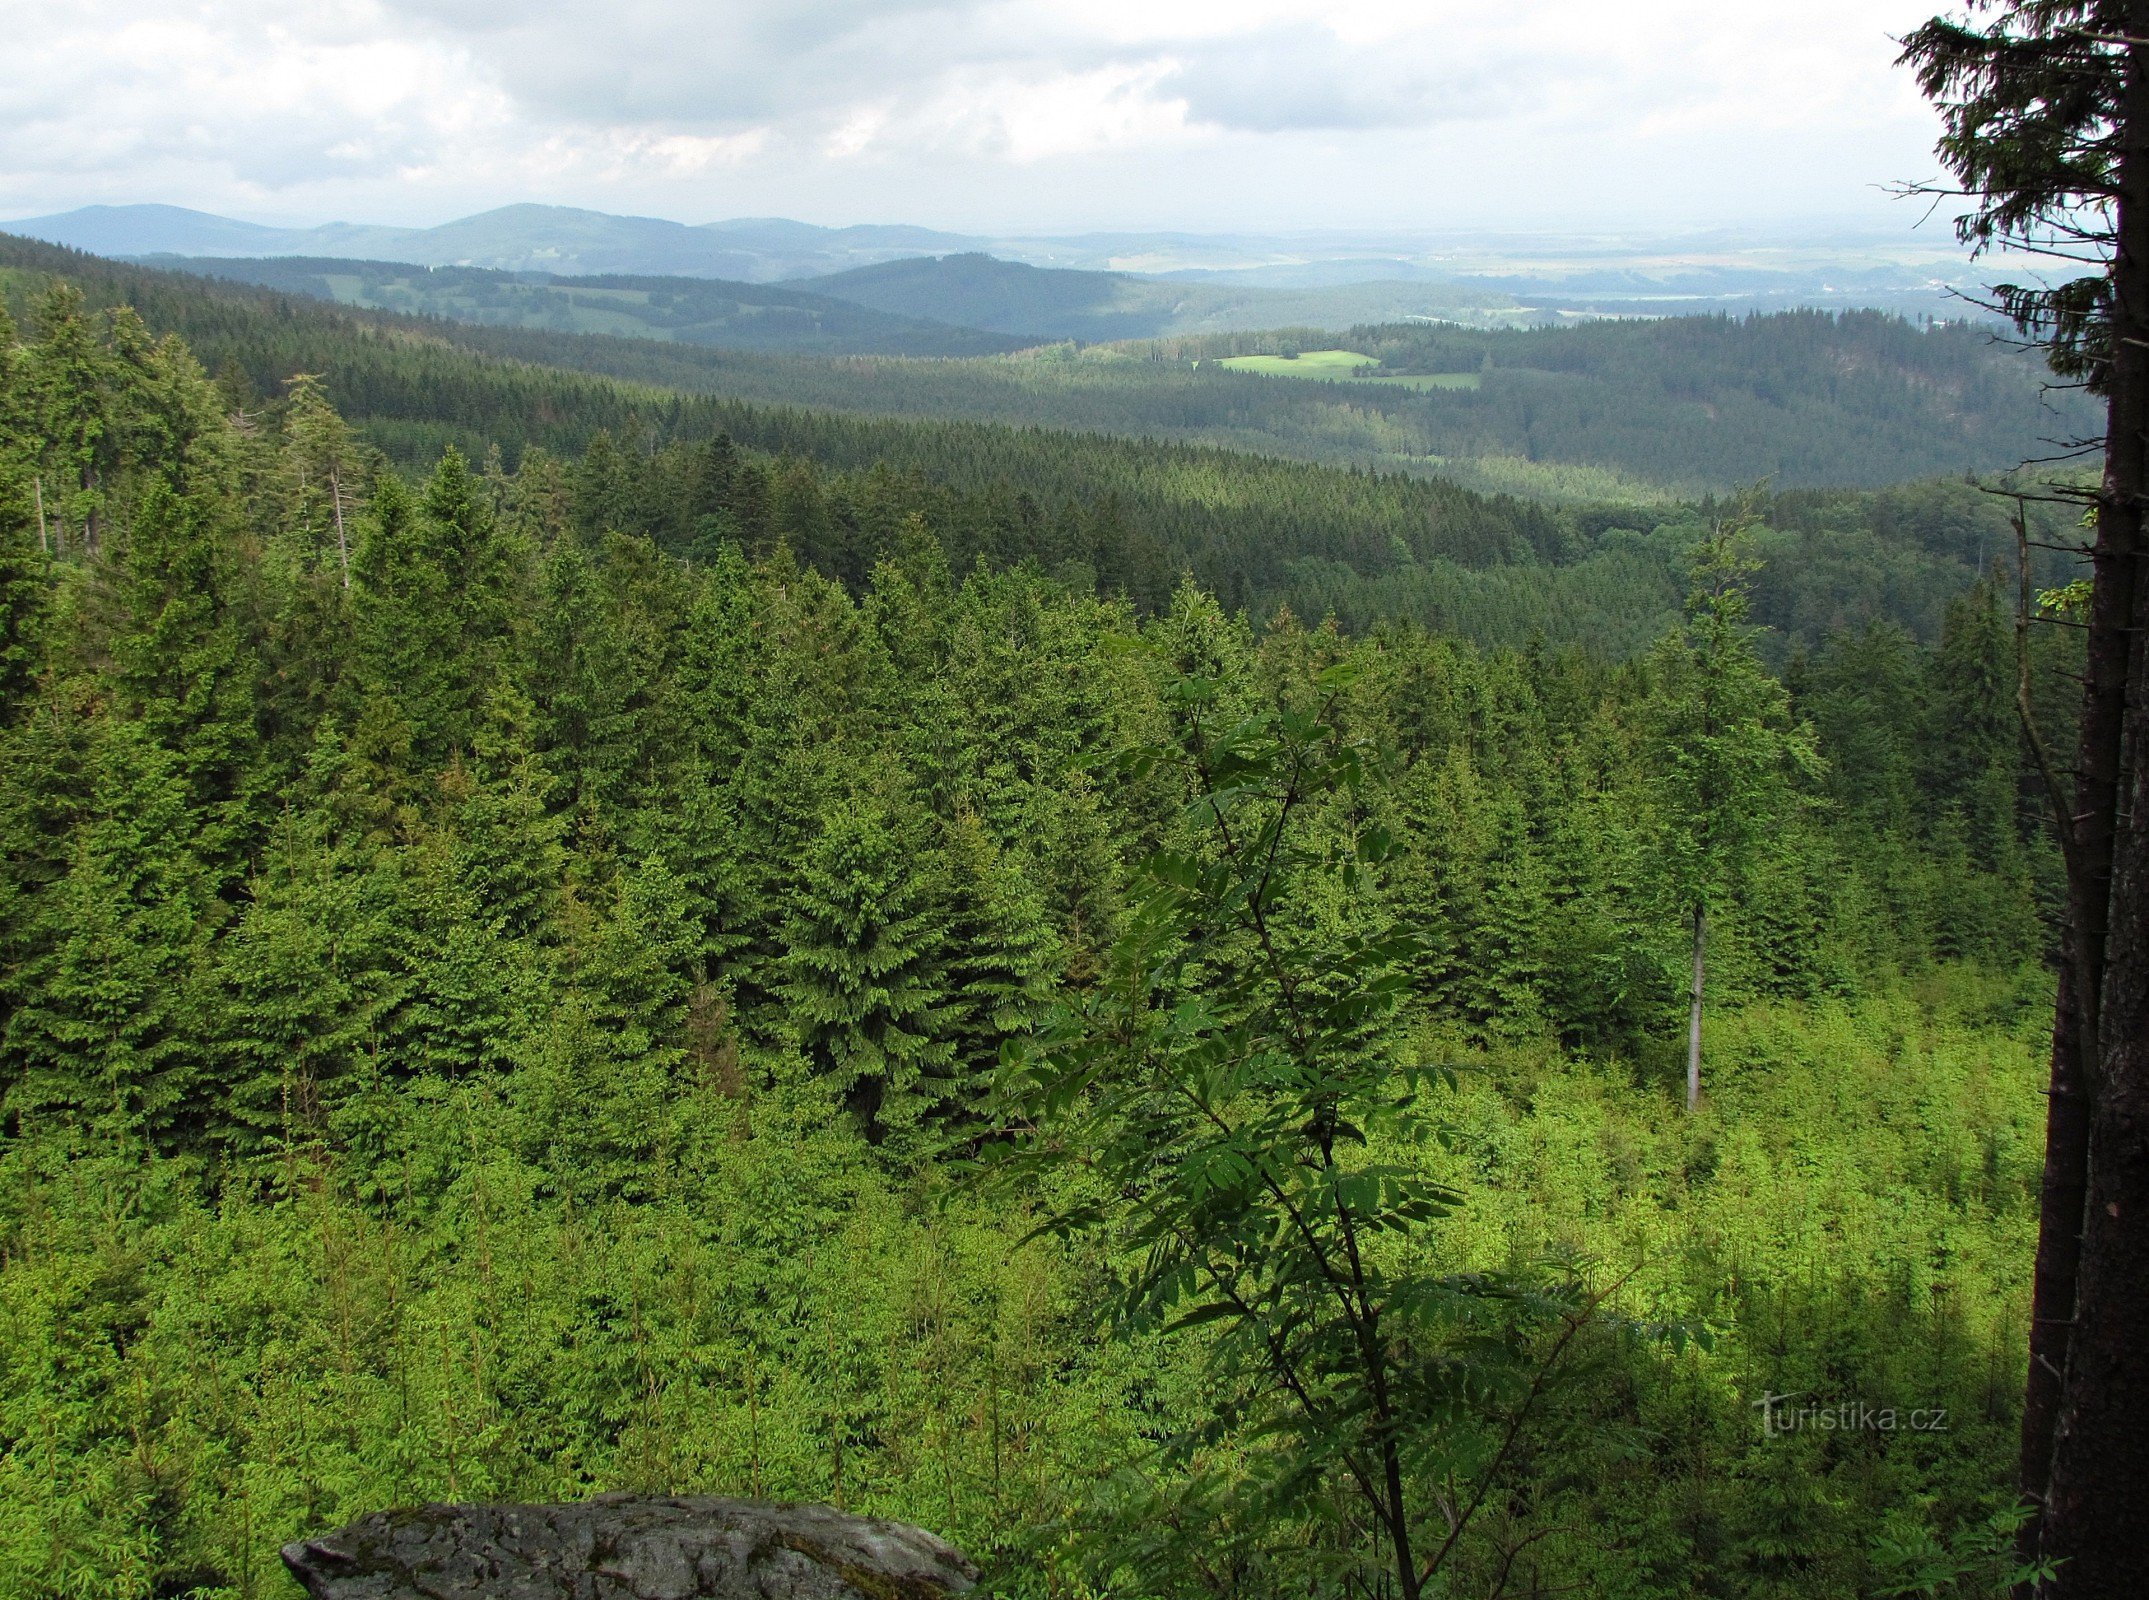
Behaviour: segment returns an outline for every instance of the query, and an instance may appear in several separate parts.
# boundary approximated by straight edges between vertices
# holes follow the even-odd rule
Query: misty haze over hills
[[[1295,304],[1269,320],[1340,326],[1375,316],[1462,315],[1465,320],[1543,320],[1548,315],[1871,307],[1912,315],[1962,316],[1968,308],[1957,294],[1987,281],[1938,226],[1914,237],[1839,232],[1780,238],[1730,230],[1681,236],[1094,233],[1064,237],[963,235],[904,225],[826,227],[779,218],[736,219],[696,225],[563,207],[510,205],[425,229],[336,222],[308,228],[275,227],[164,205],[95,206],[2,224],[9,231],[113,257],[339,258],[575,276],[617,274],[725,279],[750,284],[812,279],[918,258],[983,255],[1028,266],[1114,272],[1222,289],[1324,291],[1378,283],[1393,290],[1372,308],[1361,294],[1332,310]],[[968,320],[928,301],[905,303],[909,314]]]

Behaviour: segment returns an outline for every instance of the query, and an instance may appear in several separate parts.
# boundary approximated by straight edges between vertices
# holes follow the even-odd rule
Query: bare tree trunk
[[[2132,0],[2126,7],[2127,50],[2121,115],[2105,470],[2098,498],[2080,766],[2074,810],[2075,851],[2069,876],[2070,960],[2076,982],[2076,1084],[2061,1083],[2063,1028],[2055,1030],[2055,1114],[2061,1089],[2087,1090],[2085,1151],[2047,1145],[2046,1196],[2060,1211],[2040,1228],[2039,1280],[2077,1274],[2064,1328],[2064,1380],[2052,1429],[2037,1555],[2059,1564],[2048,1595],[2087,1598],[2138,1592],[2149,1535],[2149,1136],[2149,907],[2149,842],[2143,834],[2149,795],[2149,682],[2145,682],[2143,633],[2149,588],[2142,575],[2144,504],[2149,492],[2149,0]],[[2025,1415],[2025,1463],[2031,1455],[2033,1416]],[[2060,1165],[2080,1159],[2081,1188]]]
[[[1689,1113],[1698,1109],[1701,1089],[1701,1061],[1706,929],[1706,908],[1698,903],[1693,912],[1692,975],[1691,979],[1686,1094],[1686,1105]]]
[[[48,555],[52,553],[42,492],[42,483],[41,476],[35,476],[33,480],[40,539],[41,552]]]
[[[347,591],[350,586],[349,557],[339,473],[332,469],[329,476],[333,512],[338,537],[342,584]]]
[[[2087,1188],[2091,1120],[2083,1032],[2090,1014],[2080,997],[2087,977],[2089,955],[2070,920],[2063,933],[2050,1057],[2045,1159],[2040,1198],[2040,1233],[2033,1279],[2018,1475],[2023,1500],[2040,1508],[2049,1486],[2052,1444],[2060,1407],[2079,1276],[2080,1233]],[[2019,588],[2016,619],[2017,707],[2023,734],[2042,777],[2070,883],[2081,870],[2075,796],[2059,772],[2036,721],[2029,633],[2033,616],[2030,544],[2023,501],[2017,499],[2014,512]],[[2026,1569],[2037,1563],[2041,1531],[2035,1519],[2025,1522],[2017,1541],[2018,1563]],[[2019,1591],[2022,1600],[2032,1600],[2027,1583]]]

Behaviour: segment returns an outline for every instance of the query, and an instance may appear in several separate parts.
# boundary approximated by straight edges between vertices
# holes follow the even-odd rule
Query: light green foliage
[[[1313,702],[1241,717],[1208,677],[1171,682],[1172,741],[1123,758],[1135,774],[1165,763],[1188,793],[1189,848],[1157,851],[1096,996],[1065,1008],[1015,1060],[1002,1093],[1017,1140],[992,1149],[990,1171],[1044,1181],[1080,1174],[1039,1226],[1065,1238],[1097,1237],[1132,1267],[1108,1311],[1122,1332],[1205,1330],[1209,1399],[1167,1458],[1190,1473],[1183,1493],[1208,1517],[1248,1528],[1244,1552],[1269,1564],[1290,1539],[1328,1546],[1339,1530],[1307,1504],[1341,1499],[1379,1534],[1329,1551],[1334,1580],[1416,1596],[1446,1571],[1507,1454],[1505,1446],[1540,1394],[1542,1375],[1586,1319],[1581,1299],[1565,1284],[1537,1294],[1496,1274],[1438,1274],[1388,1242],[1429,1233],[1459,1194],[1368,1146],[1414,1143],[1417,1077],[1398,1064],[1393,1030],[1415,945],[1389,920],[1351,917],[1358,875],[1385,862],[1393,841],[1378,827],[1362,831],[1341,863],[1327,858],[1308,813],[1357,798],[1372,751],[1339,735],[1333,714],[1355,671],[1340,664],[1318,674]],[[1545,1323],[1557,1331],[1533,1379],[1528,1333]],[[1150,1561],[1134,1560],[1136,1582],[1160,1582]],[[1233,1468],[1216,1472],[1201,1458],[1221,1449]]]
[[[1435,373],[1393,373],[1381,371],[1379,359],[1350,350],[1309,350],[1290,355],[1254,355],[1221,357],[1215,364],[1223,368],[1266,376],[1379,384],[1422,389],[1476,389],[1482,381],[1480,372]]]
[[[921,852],[923,823],[904,802],[867,794],[842,796],[824,815],[798,862],[783,931],[787,948],[776,988],[794,1020],[801,1048],[875,1141],[894,1131],[913,1135],[931,1112],[952,1100],[954,1070],[940,863]]]
[[[1400,617],[1493,646],[1520,647],[1536,635],[1621,656],[1661,634],[1678,616],[1678,557],[1702,530],[1677,500],[1734,481],[1882,484],[1919,474],[1947,475],[1893,489],[1791,489],[1773,500],[1755,614],[1787,639],[1811,645],[1835,629],[1887,617],[1930,640],[1948,601],[2012,543],[2001,507],[1960,480],[1963,471],[2010,467],[2056,428],[2034,366],[1967,325],[1925,331],[1881,317],[1684,318],[1505,334],[1420,326],[1370,328],[1346,342],[1398,375],[1482,380],[1470,390],[1262,383],[1207,358],[1277,350],[1277,335],[1182,341],[1067,360],[826,361],[350,316],[192,277],[92,262],[25,241],[0,241],[0,284],[26,326],[55,277],[75,284],[90,304],[135,306],[147,327],[188,337],[235,404],[254,414],[298,372],[317,372],[362,439],[411,471],[430,471],[449,442],[471,459],[595,455],[574,520],[590,538],[612,528],[706,563],[729,538],[759,557],[782,532],[799,560],[858,589],[916,516],[945,549],[952,572],[1024,560],[1156,610],[1186,570],[1230,607],[1336,615],[1357,632]],[[518,527],[563,522],[563,474],[557,460],[516,487]],[[1964,396],[1992,402],[1967,445]],[[2036,538],[2067,532],[2033,504]],[[784,515],[772,522],[771,484],[785,478]],[[2048,560],[2042,582],[2072,577]]]
[[[1794,808],[1798,778],[1819,775],[1810,729],[1794,724],[1787,692],[1760,662],[1749,620],[1752,577],[1758,565],[1746,551],[1744,518],[1722,521],[1691,556],[1692,585],[1684,628],[1664,640],[1648,660],[1655,692],[1644,708],[1665,823],[1660,842],[1674,903],[1683,909],[1708,908],[1720,900]]]
[[[677,1487],[833,1500],[932,1524],[987,1557],[1008,1594],[1308,1595],[1386,1563],[1346,1463],[1397,1441],[1422,1530],[1452,1486],[1483,1497],[1439,1575],[1455,1593],[1587,1581],[1616,1596],[1854,1594],[1965,1548],[2004,1481],[2038,1100],[2031,1085],[2050,847],[2028,826],[1990,597],[1961,598],[1929,647],[1904,630],[1818,631],[1781,683],[1741,657],[1742,694],[1812,721],[1827,765],[1787,767],[1784,820],[1714,902],[1717,1097],[1694,1119],[1667,1117],[1681,944],[1665,913],[1660,843],[1677,817],[1651,728],[1665,669],[1620,651],[1657,633],[1674,527],[1605,543],[1587,583],[1657,577],[1598,653],[1529,643],[1527,594],[1515,562],[1497,649],[1395,623],[1356,629],[1229,610],[1097,501],[960,493],[894,465],[827,471],[722,440],[620,428],[595,462],[431,460],[419,482],[358,456],[313,385],[228,395],[129,320],[60,307],[91,385],[70,392],[66,437],[100,439],[98,537],[39,543],[22,471],[65,451],[21,398],[40,332],[0,353],[0,590],[10,630],[0,737],[0,1596],[286,1595],[279,1542],[409,1498]],[[1061,1107],[1131,1183],[1055,1171],[1015,1198],[952,1193],[946,1159],[978,1139],[985,1078],[1027,1039],[1097,1077]],[[1369,1429],[1359,1383],[1252,1173],[1376,1233],[1368,1277],[1411,1409]],[[1294,1421],[1219,1320],[1169,1340],[1106,1308],[1184,1311],[1187,1268],[1252,1292],[1333,1406]],[[1944,1438],[1761,1439],[1749,1409],[1755,1383],[1946,1403],[1969,1421]],[[1158,462],[1289,558],[1274,469],[1105,452],[1084,458],[1129,495]],[[1021,1243],[1042,1217],[1146,1197],[1200,1213],[1202,1233]],[[1518,1404],[1572,1300],[1516,1300],[1507,1287],[1621,1278],[1538,1402]],[[1429,494],[1444,536],[1565,537],[1553,518]],[[1215,1140],[1140,1087],[1209,1082],[1230,1133]],[[320,472],[353,459],[348,592]],[[1403,541],[1430,594],[1468,599],[1454,574]],[[1117,756],[1159,746],[1198,754],[1204,778]],[[1218,820],[1278,849],[1269,885]],[[1001,466],[1092,449],[1036,435]]]

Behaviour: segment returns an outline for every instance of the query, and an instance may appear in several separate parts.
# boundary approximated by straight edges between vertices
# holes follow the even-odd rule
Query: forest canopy
[[[928,380],[953,392],[995,394],[999,367],[941,363],[802,363],[710,352],[686,354],[720,363],[721,381],[665,364],[674,348],[643,341],[529,335],[346,311],[24,242],[0,247],[0,282],[19,321],[56,277],[77,284],[91,305],[131,305],[154,332],[179,334],[216,378],[225,408],[247,415],[278,400],[291,373],[319,373],[338,412],[407,471],[423,469],[450,442],[476,463],[496,449],[510,468],[535,447],[612,478],[601,518],[687,556],[702,516],[730,516],[749,549],[784,538],[797,556],[858,584],[905,516],[922,515],[956,570],[1023,557],[1156,609],[1186,572],[1230,607],[1334,617],[1355,631],[1403,617],[1488,644],[1519,645],[1536,636],[1620,655],[1641,648],[1676,616],[1682,557],[1712,513],[1658,493],[1641,502],[1554,505],[1397,470],[1350,469],[1128,436],[1170,432],[1142,409],[1142,395],[1168,396],[1200,374],[1174,361],[1160,388],[1087,387],[1124,363],[1032,363],[1047,399],[1071,382],[1088,432],[827,409],[837,395],[866,410],[905,411],[901,385]],[[1756,612],[1781,641],[1811,645],[1827,630],[1888,619],[1930,641],[1949,598],[2013,552],[2006,505],[1957,480],[1858,492],[1776,489]],[[694,454],[720,434],[768,466],[740,481],[741,504],[717,503]],[[1324,388],[1231,374],[1217,378],[1233,403]],[[758,370],[794,405],[694,393],[709,384],[753,396]],[[1929,351],[1932,336],[1875,318],[1875,332]],[[2039,542],[2063,542],[2066,519],[2037,510]],[[1582,350],[1598,330],[1559,330],[1516,340],[1575,338]],[[1811,342],[1830,318],[1779,324]],[[1738,337],[1736,323],[1697,336],[1705,347]],[[1957,356],[1991,350],[1965,329]],[[1279,435],[1263,431],[1231,442],[1270,448]],[[551,356],[618,377],[540,365]],[[2045,560],[2043,577],[2064,582],[2058,561]]]
[[[1153,1038],[1194,1066],[1280,1002],[1237,984],[1264,939],[1323,996],[1329,1041],[1403,1096],[1325,1178],[1399,1219],[1375,1260],[1417,1297],[1402,1347],[1429,1388],[1397,1526],[1430,1534],[1447,1473],[1474,1497],[1435,1547],[1457,1587],[1598,1580],[1622,1594],[1843,1594],[1985,1570],[2012,1440],[2056,863],[2016,720],[2018,649],[1986,504],[1969,487],[1779,498],[1754,543],[1757,618],[1783,621],[1765,713],[1799,736],[1774,820],[1712,887],[1709,1099],[1675,1117],[1688,893],[1664,868],[1692,820],[1660,753],[1697,669],[1688,543],[1724,518],[1702,505],[1649,529],[1406,479],[1082,435],[760,410],[478,357],[426,334],[278,302],[85,273],[88,288],[10,280],[26,316],[0,334],[0,1584],[16,1594],[274,1594],[279,1541],[412,1497],[556,1498],[623,1486],[818,1498],[929,1522],[987,1558],[1006,1593],[1266,1594],[1340,1581],[1367,1548],[1344,1463],[1216,1407],[1258,1397],[1218,1327],[1184,1326],[1120,1223],[1025,1245],[1035,1214],[1098,1215],[1084,1172],[1054,1169],[1014,1196],[970,1179],[1032,1042]],[[1945,1432],[1781,1435],[1755,1424],[1755,1396],[1820,1389],[1951,1418]],[[1235,890],[1230,816],[1273,828],[1281,874]],[[1364,610],[1348,625],[1281,605],[1312,564]],[[1711,647],[1758,675],[1772,646],[1730,614]],[[1323,779],[1273,810],[1294,751],[1321,751]],[[2040,683],[2069,665],[2063,628],[2033,638]],[[1157,1315],[1101,1311],[1147,1280]]]
[[[808,291],[680,279],[519,279],[508,274],[300,260],[187,263],[189,273],[234,276],[354,308],[342,326],[400,326],[462,349],[765,405],[1105,432],[1510,487],[1555,500],[1690,498],[1766,478],[1781,488],[1881,487],[1920,477],[2006,471],[2025,459],[2061,456],[2096,427],[2093,405],[1978,316],[1926,326],[1877,312],[1615,318],[1535,329],[1477,330],[1428,323],[1181,337],[1079,347],[1066,341],[995,359],[911,360],[893,354],[971,355],[1021,342],[897,317]],[[214,371],[230,311],[209,318],[187,304],[266,304],[177,273],[125,268],[27,241],[0,242],[0,263],[93,276],[137,299],[154,322],[185,334]],[[1382,383],[1276,384],[1219,365],[1233,357],[1340,345],[1381,362]],[[1413,374],[1470,376],[1469,388],[1418,388],[1400,381]]]

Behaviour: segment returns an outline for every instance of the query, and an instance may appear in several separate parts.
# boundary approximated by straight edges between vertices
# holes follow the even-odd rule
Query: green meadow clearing
[[[1374,357],[1347,350],[1306,351],[1296,356],[1254,355],[1219,358],[1215,363],[1229,369],[1271,376],[1330,381],[1353,381],[1423,389],[1473,389],[1479,387],[1480,375],[1474,372],[1423,374],[1385,373],[1360,374],[1359,368],[1379,364]]]

